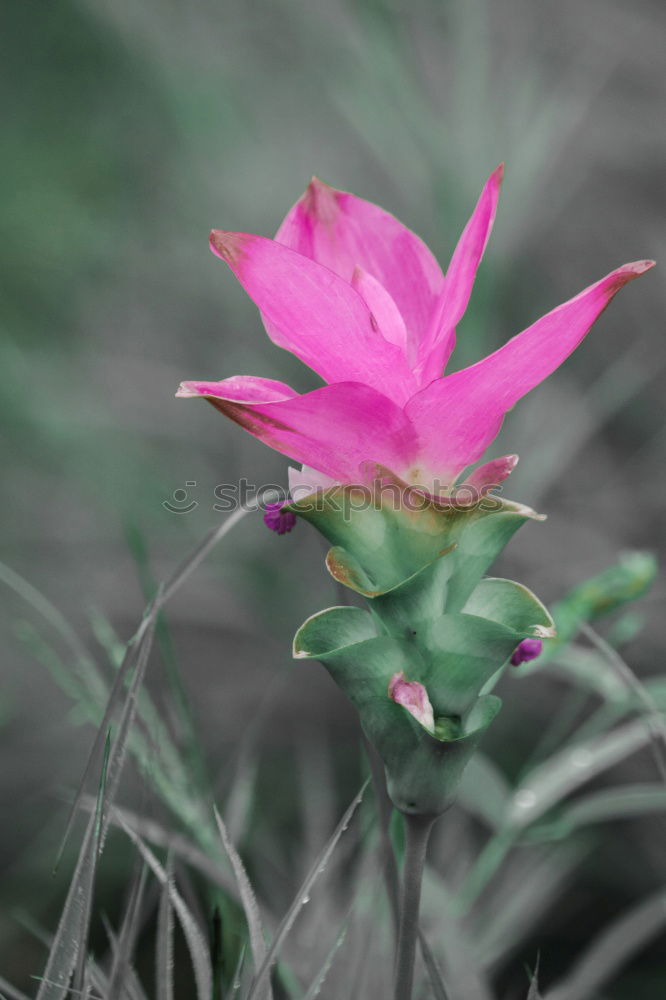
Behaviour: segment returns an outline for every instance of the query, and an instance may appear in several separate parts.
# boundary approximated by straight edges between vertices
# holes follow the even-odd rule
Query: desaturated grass
[[[98,729],[73,807],[90,814],[57,930],[47,939],[48,955],[38,979],[37,1000],[63,1000],[67,996],[169,1000],[193,989],[198,1000],[227,995],[253,1000],[287,997],[378,995],[389,989],[394,922],[391,917],[394,869],[386,850],[401,852],[401,836],[385,806],[381,778],[373,768],[374,795],[358,794],[317,853],[291,903],[281,916],[254,890],[249,872],[262,869],[261,854],[243,861],[223,819],[249,774],[241,767],[217,807],[212,789],[189,781],[188,747],[171,740],[143,685],[158,616],[207,555],[240,518],[233,515],[186,559],[150,602],[120,661],[110,650],[114,678],[100,698],[100,675],[78,639],[50,602],[5,568],[3,579],[75,655],[64,668],[55,654],[45,664]],[[642,685],[621,658],[585,621],[605,608],[621,606],[650,584],[642,559],[625,557],[619,567],[577,588],[558,605],[563,631],[574,618],[588,644],[585,675],[578,669],[568,683],[587,686],[599,705],[582,725],[573,725],[526,765],[513,786],[481,753],[467,771],[453,825],[475,816],[486,829],[482,851],[453,886],[434,858],[427,874],[423,914],[420,996],[464,1000],[497,997],[498,973],[545,922],[586,853],[586,840],[574,835],[603,822],[666,812],[666,788],[661,770],[666,702],[666,676]],[[571,1000],[594,996],[629,960],[663,930],[666,919],[663,888],[609,922],[585,946],[571,969],[541,992],[546,1000]],[[128,837],[141,864],[133,877],[127,872],[127,900],[116,932],[95,907],[95,880],[111,825]],[[165,806],[164,823],[152,822],[144,795],[144,815],[118,809],[114,803],[128,752],[138,764],[151,797]],[[594,779],[645,747],[653,750],[653,783],[585,790]],[[560,671],[567,678],[567,644],[555,642],[539,668],[522,671],[524,677]],[[252,821],[271,829],[270,799],[264,816],[259,792],[250,789],[255,820],[232,821],[241,842],[247,842]],[[200,906],[222,914],[220,940],[211,945]],[[98,956],[89,944],[91,924],[105,922],[107,945]],[[137,972],[150,937],[156,959],[153,975]],[[613,671],[620,685],[600,695],[598,673]],[[538,996],[536,974],[525,982],[524,995]],[[261,736],[256,730],[248,754],[261,756]],[[174,948],[174,916],[186,950]],[[94,779],[98,785],[96,798],[88,797],[85,785]],[[22,995],[5,982],[6,997]],[[197,871],[197,889],[186,873]]]

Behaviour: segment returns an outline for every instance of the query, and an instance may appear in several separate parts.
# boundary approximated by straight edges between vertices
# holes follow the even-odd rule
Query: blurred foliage
[[[213,491],[218,483],[286,481],[285,462],[204,407],[186,406],[171,397],[180,379],[254,373],[308,388],[315,383],[295,359],[269,344],[253,307],[205,246],[212,225],[270,235],[313,173],[384,205],[420,233],[444,263],[486,176],[501,159],[508,165],[498,223],[453,360],[462,367],[624,260],[663,256],[664,104],[666,15],[659,0],[532,3],[528,0],[273,0],[106,0],[20,0],[0,10],[0,74],[3,90],[0,330],[4,561],[41,592],[64,613],[58,642],[16,596],[2,602],[5,659],[0,706],[2,828],[0,832],[0,973],[31,991],[45,961],[42,946],[15,921],[17,907],[54,931],[74,862],[71,839],[57,877],[49,876],[66,820],[60,804],[79,780],[91,737],[77,722],[96,719],[146,591],[218,520]],[[158,624],[160,655],[173,669],[138,700],[141,724],[132,730],[131,751],[167,810],[129,781],[122,801],[165,832],[156,850],[195,834],[223,856],[215,826],[192,820],[198,782],[210,782],[273,929],[302,877],[362,779],[355,723],[317,668],[289,664],[291,635],[305,616],[336,600],[314,532],[271,537],[245,522],[194,576],[170,607],[171,640]],[[663,835],[652,758],[616,763],[619,794],[597,777],[588,803],[542,815],[531,842],[498,852],[504,860],[463,930],[447,900],[469,878],[492,808],[572,736],[603,757],[605,730],[653,717],[643,691],[663,709],[661,579],[635,609],[619,609],[606,634],[640,678],[640,696],[590,637],[571,643],[510,690],[500,731],[485,746],[492,797],[477,796],[477,817],[457,809],[432,860],[449,884],[432,889],[435,912],[451,914],[443,947],[469,931],[501,994],[523,995],[540,947],[539,987],[544,997],[596,931],[632,906],[639,907],[624,939],[649,928],[660,903],[647,897],[664,882]],[[626,568],[599,576],[624,549],[659,551],[664,544],[663,285],[654,274],[624,291],[574,358],[510,416],[492,454],[521,453],[509,494],[548,513],[549,521],[510,549],[500,569],[555,602],[584,580],[620,581]],[[360,983],[378,965],[389,928],[373,925],[382,889],[370,860],[353,908],[332,889],[319,893],[325,916],[302,922],[288,953],[322,961],[352,941],[345,965]],[[123,927],[121,891],[129,884],[135,850],[113,833],[98,873],[96,907]],[[665,973],[652,951],[598,992],[614,999],[655,997]],[[178,860],[178,886],[202,929],[210,918],[209,880]],[[480,997],[475,965],[450,946],[444,966],[454,965],[461,990]],[[245,934],[237,904],[224,914],[231,965]],[[191,996],[185,941],[175,932],[178,995]],[[197,509],[179,516],[162,507],[185,483]],[[151,983],[149,928],[139,928],[139,973]],[[354,846],[339,862],[347,874],[369,857]],[[112,945],[94,920],[91,939],[97,956]],[[614,837],[595,819],[631,815]],[[305,984],[314,964],[291,970]],[[155,899],[152,882],[140,907],[145,912]],[[585,821],[570,844],[560,839]],[[624,730],[629,743],[645,731]]]

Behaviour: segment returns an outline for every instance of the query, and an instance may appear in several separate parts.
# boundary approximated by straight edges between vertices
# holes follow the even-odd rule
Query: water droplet
[[[588,767],[592,761],[592,754],[587,748],[580,748],[573,751],[571,755],[571,763],[576,767],[581,768]]]
[[[308,895],[304,895],[301,900],[301,905],[306,905],[310,900],[310,896]]]
[[[534,807],[537,801],[535,793],[528,789],[522,789],[516,793],[514,801],[516,808],[523,810],[528,810]]]

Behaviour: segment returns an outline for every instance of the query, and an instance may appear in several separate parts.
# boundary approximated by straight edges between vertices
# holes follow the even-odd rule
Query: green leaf
[[[559,648],[574,637],[582,623],[593,621],[640,597],[649,590],[656,576],[658,568],[654,555],[648,552],[634,551],[622,554],[618,563],[578,585],[556,604],[552,609],[557,631],[557,638],[546,643],[539,662],[543,663],[554,655]]]
[[[422,626],[415,626],[418,643],[426,668],[417,677],[426,687],[436,715],[464,715],[472,706],[485,684],[494,676],[507,660],[523,636],[493,621],[467,614],[448,614]]]
[[[489,619],[505,626],[522,635],[543,638],[553,637],[555,633],[555,625],[550,613],[534,594],[524,585],[509,580],[498,578],[485,578],[480,581],[468,599],[463,609],[465,614],[474,615]]]
[[[532,770],[516,790],[507,817],[509,827],[519,829],[530,825],[579,786],[633,753],[650,742],[652,735],[647,719],[640,719],[627,723],[620,728],[563,750]]]
[[[493,762],[483,753],[477,752],[470,760],[463,775],[458,794],[458,801],[467,812],[482,820],[490,829],[501,830],[511,796],[511,789],[506,779]]]
[[[333,545],[326,564],[334,578],[367,597],[376,597],[392,590],[446,553],[452,553],[450,600],[452,610],[460,610],[486,569],[525,520],[541,518],[533,510],[520,504],[490,496],[471,507],[456,506],[443,500],[439,502],[418,493],[407,494],[405,484],[381,470],[382,488],[352,485],[337,486],[318,491],[289,505],[288,509],[310,521]]]
[[[445,616],[423,628],[423,646],[418,632],[408,640],[386,635],[363,639],[376,626],[368,613],[355,608],[332,608],[310,618],[298,632],[293,645],[298,658],[317,657],[358,710],[363,729],[384,760],[390,797],[400,811],[439,814],[451,803],[464,768],[484,732],[499,710],[500,702],[491,696],[478,699],[479,690],[516,645],[516,634],[498,624],[468,615]],[[393,702],[388,694],[388,684],[394,673],[404,673],[407,679],[423,682],[434,706],[436,721],[448,720],[463,728],[458,739],[442,739],[430,734],[404,707]],[[341,645],[345,638],[353,639],[348,645]]]

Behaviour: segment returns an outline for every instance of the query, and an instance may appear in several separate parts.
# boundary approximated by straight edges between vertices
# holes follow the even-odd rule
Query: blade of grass
[[[85,767],[81,781],[71,809],[56,861],[57,868],[72,828],[75,816],[85,791],[85,786],[101,751],[100,732],[107,728],[119,701],[123,687],[147,630],[153,630],[160,610],[223,537],[248,513],[257,509],[258,503],[234,512],[220,525],[211,530],[189,556],[182,561],[166,584],[160,588],[145,610],[139,627],[128,643],[123,661],[115,677],[102,722]],[[13,587],[21,586],[20,592],[28,595],[30,599],[51,622],[54,610],[37,591],[6,567],[0,565],[0,569],[4,570],[2,577],[7,582],[11,579]],[[67,634],[72,631],[56,610],[55,619]],[[78,638],[73,632],[73,640],[80,646]]]
[[[559,752],[532,770],[515,791],[505,820],[510,829],[518,830],[528,826],[579,786],[647,744],[652,737],[641,718],[608,733]]]
[[[37,1000],[62,1000],[75,967],[81,984],[83,966],[76,960],[86,948],[88,918],[97,860],[102,851],[109,822],[109,815],[119,783],[126,754],[127,743],[136,712],[138,691],[143,681],[152,643],[153,631],[149,626],[137,646],[134,673],[120,717],[116,734],[103,767],[98,806],[89,822],[58,928],[55,935]]]
[[[148,1000],[140,983],[136,971],[129,961],[125,966],[121,993],[115,995],[123,1000]],[[119,940],[107,919],[103,915],[102,919],[109,942],[112,958],[112,962],[116,960],[119,948]],[[90,967],[91,975],[95,975],[96,980],[101,989],[104,1000],[109,1000],[110,979],[95,972],[91,962]]]
[[[140,914],[145,888],[147,871],[146,866],[142,865],[139,873],[133,882],[122,924],[114,949],[113,960],[109,980],[107,1000],[120,1000],[126,979],[132,966],[132,961],[139,925]]]
[[[110,812],[109,820],[112,825],[123,828],[126,824],[138,835],[156,846],[168,848],[189,865],[200,872],[215,885],[221,888],[234,899],[238,898],[237,890],[232,877],[202,851],[183,836],[172,833],[156,821],[124,808],[113,806]],[[84,796],[82,808],[89,811],[94,807],[94,800],[88,796]]]
[[[530,831],[530,838],[558,839],[568,836],[576,829],[592,824],[656,813],[666,810],[666,791],[660,783],[616,786],[612,788],[600,790],[581,797],[563,809],[550,823],[547,819],[542,826]]]
[[[236,879],[244,912],[248,927],[255,972],[261,968],[265,960],[267,952],[260,912],[254,892],[241,859],[230,838],[227,830],[217,808],[213,809],[221,840],[230,862]],[[265,987],[258,995],[263,1000],[272,1000],[272,991],[268,980]]]
[[[95,874],[102,838],[104,803],[108,772],[110,737],[108,733],[95,811],[91,813],[56,933],[53,939],[37,995],[37,1000],[62,1000],[67,993],[71,978],[76,968],[78,973],[85,968],[85,958],[87,947],[87,936]]]
[[[582,623],[581,631],[603,655],[616,675],[621,678],[626,687],[633,693],[646,710],[645,722],[650,733],[651,747],[656,766],[662,780],[666,785],[666,761],[662,744],[666,744],[666,723],[650,693],[616,650],[587,623]]]
[[[243,976],[245,969],[245,960],[247,952],[245,943],[243,943],[234,972],[231,982],[231,988],[232,992],[240,990]],[[218,998],[214,998],[214,1000],[218,1000]]]
[[[98,729],[72,804],[57,855],[53,871],[57,871],[74,824],[74,821],[84,794],[89,775],[93,772],[98,760],[103,746],[104,736],[108,729],[121,701],[125,684],[133,669],[136,677],[140,655],[144,646],[143,639],[147,631],[145,629],[137,641],[128,644],[124,658],[112,685],[102,720]],[[152,609],[154,605],[149,605],[144,612],[143,623],[146,623],[146,629],[152,628]]]
[[[6,997],[6,1000],[30,1000],[30,998],[24,993],[16,988],[1,975],[0,976],[0,987],[3,991]]]
[[[546,851],[533,849],[525,855],[523,863],[515,865],[495,896],[482,911],[473,935],[479,964],[490,973],[505,962],[509,955],[517,949],[526,938],[534,933],[540,921],[546,919],[555,902],[566,890],[587,849],[585,844],[566,842]]]
[[[171,902],[171,894],[173,890],[173,865],[171,853],[168,854],[165,869],[166,878],[162,887],[158,912],[156,944],[156,971],[155,976],[157,1000],[173,1000],[174,994],[173,974],[174,968],[173,937],[174,931],[173,908]]]
[[[174,884],[170,882],[166,871],[152,852],[137,834],[121,820],[121,824],[127,835],[135,845],[161,885],[166,886],[171,904],[177,915],[187,943],[195,978],[198,1000],[210,1000],[213,980],[210,958],[205,937],[195,919]]]
[[[539,990],[538,979],[540,960],[540,956],[537,956],[537,960],[535,968],[530,978],[530,982],[527,1000],[543,1000],[542,995]]]
[[[346,919],[342,927],[337,936],[333,945],[325,959],[324,963],[312,982],[303,996],[302,1000],[314,1000],[319,995],[324,984],[333,965],[336,956],[346,937],[348,929],[348,922]]]
[[[434,1000],[449,1000],[449,996],[446,989],[441,971],[434,954],[424,935],[422,930],[419,930],[419,941],[423,959],[432,989]]]
[[[272,964],[276,961],[281,948],[303,906],[309,901],[309,896],[313,886],[328,864],[343,833],[347,830],[353,816],[361,802],[368,784],[367,780],[349,806],[329,840],[313,864],[277,930],[263,962],[255,976],[247,1000],[255,1000],[262,995],[263,984],[269,973]]]
[[[181,738],[185,745],[190,774],[194,773],[198,785],[202,792],[208,791],[210,785],[206,764],[196,732],[196,728],[191,704],[179,670],[172,636],[164,612],[160,611],[157,616],[156,627],[156,639],[160,647],[175,710]],[[136,525],[128,523],[125,528],[125,535],[136,566],[141,588],[146,600],[152,599],[157,590],[157,583],[152,574],[148,550],[144,537]]]
[[[661,889],[615,920],[601,932],[577,962],[569,976],[548,991],[544,1000],[585,1000],[596,995],[623,965],[637,952],[651,941],[666,924],[666,890]]]
[[[457,1000],[493,1000],[489,984],[478,960],[475,941],[465,931],[462,923],[456,911],[456,902],[452,897],[443,879],[433,869],[427,869],[427,876],[424,886],[424,900],[426,912],[437,912],[438,939],[450,995]]]

